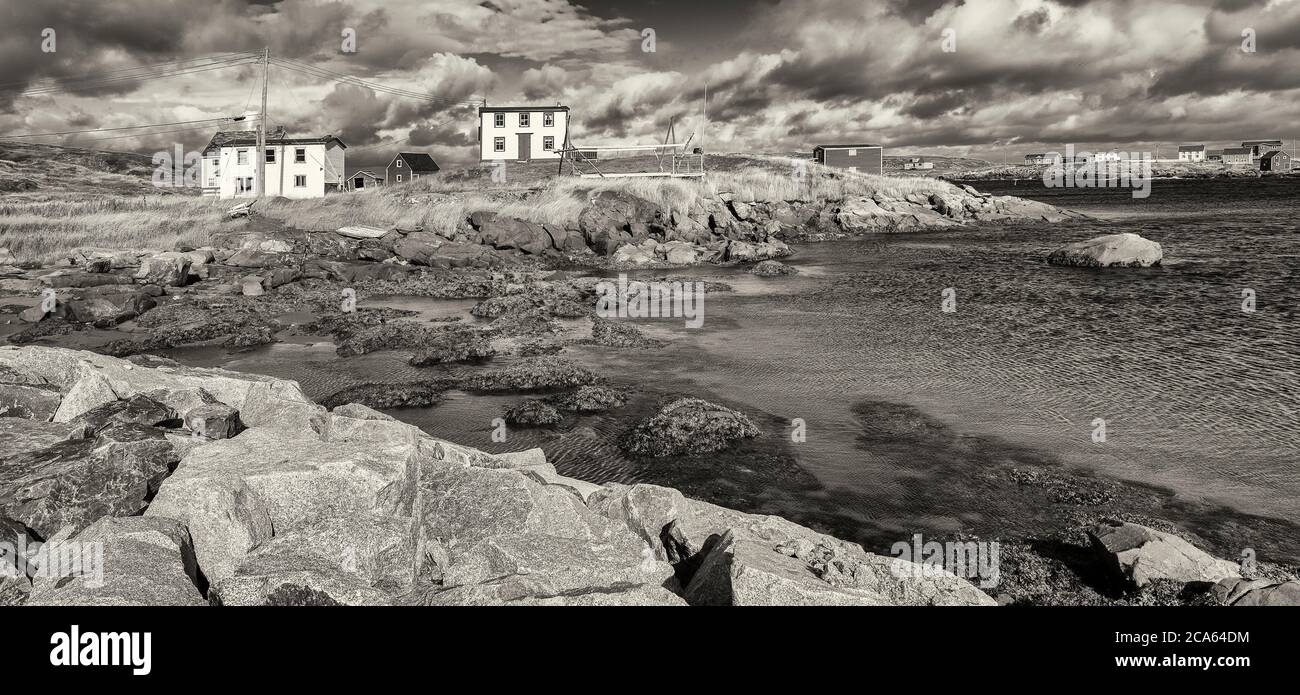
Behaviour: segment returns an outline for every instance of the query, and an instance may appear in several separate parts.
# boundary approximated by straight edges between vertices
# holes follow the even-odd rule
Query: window
[[[273,165],[276,161],[276,154],[275,150],[271,148],[267,148],[265,152],[265,162]]]
[[[236,193],[244,193],[254,191],[253,181],[253,177],[240,177],[235,179],[236,187]]]
[[[506,148],[506,139],[503,137],[495,137],[494,140],[494,152],[504,152]]]
[[[494,127],[503,128],[505,127],[505,113],[499,112],[494,114]]]
[[[403,178],[401,174],[397,174],[396,177],[396,182],[402,182]]]
[[[295,148],[295,163],[306,163],[306,152],[305,148]]]
[[[242,165],[246,165],[248,162],[247,149],[237,149],[237,164]]]
[[[545,112],[543,115],[543,127],[553,127],[555,123],[554,122],[554,112]]]
[[[403,160],[399,157],[396,161],[396,167],[398,168],[402,168],[403,164]]]
[[[848,156],[853,157],[853,156],[857,156],[857,150],[855,149],[849,149],[848,152]]]
[[[543,136],[543,151],[554,151],[554,146],[555,138],[552,136]]]
[[[529,127],[530,123],[530,114],[526,112],[520,112],[519,115],[519,127]]]
[[[294,186],[297,188],[305,188],[307,184],[305,175],[294,175]]]

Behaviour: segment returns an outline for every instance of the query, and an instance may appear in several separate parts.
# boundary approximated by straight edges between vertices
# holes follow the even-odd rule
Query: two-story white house
[[[326,193],[341,190],[345,181],[344,166],[346,144],[332,134],[316,137],[289,137],[281,133],[267,134],[264,158],[266,172],[265,195],[292,198],[322,198]],[[223,131],[215,134],[202,153],[201,178],[203,194],[223,198],[251,197],[255,195],[255,179],[256,133],[252,131]]]
[[[556,159],[560,157],[559,150],[565,146],[568,129],[569,107],[556,105],[552,106],[505,106],[495,107],[485,106],[479,108],[479,139],[480,161],[485,162],[500,160],[527,161],[542,159]]]

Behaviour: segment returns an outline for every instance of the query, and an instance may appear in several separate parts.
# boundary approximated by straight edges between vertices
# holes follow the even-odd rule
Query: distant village
[[[250,118],[246,130],[218,131],[202,151],[200,176],[204,195],[228,198],[255,197],[259,163],[265,170],[265,195],[292,198],[317,198],[336,191],[356,191],[413,182],[441,170],[431,154],[417,151],[398,151],[386,166],[349,169],[345,164],[347,145],[335,135],[290,137],[282,127],[265,134],[263,161],[252,161],[257,148],[257,134]],[[685,143],[624,147],[574,147],[569,141],[570,108],[559,104],[544,106],[483,106],[478,107],[478,158],[480,163],[554,161],[568,157],[585,164],[598,176],[698,176],[703,174],[703,151],[698,147],[688,151],[691,138]],[[1205,144],[1179,145],[1176,158],[1154,158],[1154,163],[1215,163],[1267,172],[1291,172],[1294,164],[1281,139],[1242,141],[1241,146],[1209,150]],[[883,145],[867,143],[815,144],[811,152],[814,163],[873,175],[884,173]],[[640,172],[604,173],[595,165],[605,151],[633,150],[670,163],[657,169]],[[1083,165],[1096,161],[1117,161],[1124,155],[1116,151],[1074,155],[1068,161],[1059,153],[1032,153],[1024,155],[1025,165]],[[910,156],[900,167],[906,171],[933,171],[934,163]]]
[[[1280,140],[1253,140],[1242,142],[1240,147],[1231,147],[1220,149],[1209,149],[1203,144],[1178,145],[1176,158],[1153,158],[1153,163],[1192,163],[1215,162],[1230,166],[1253,169],[1263,172],[1291,172],[1293,167],[1292,156],[1284,150],[1284,142]],[[1024,155],[1024,163],[1028,165],[1056,165],[1062,163],[1062,155],[1055,153],[1032,153]],[[1120,155],[1117,151],[1075,156],[1070,164],[1083,165],[1095,160],[1108,161],[1119,161]]]

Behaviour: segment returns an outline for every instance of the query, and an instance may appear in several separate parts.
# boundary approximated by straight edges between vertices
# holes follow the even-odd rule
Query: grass
[[[953,185],[933,178],[877,176],[826,168],[806,160],[752,155],[709,155],[707,176],[702,179],[557,177],[556,164],[508,164],[505,182],[493,182],[487,166],[452,170],[405,184],[330,195],[321,199],[299,200],[277,199],[262,201],[255,210],[263,217],[293,228],[314,231],[354,224],[382,227],[419,225],[430,231],[452,233],[473,210],[488,210],[541,224],[573,224],[591,194],[608,190],[625,191],[654,202],[671,211],[686,212],[699,201],[727,192],[740,200],[829,200],[878,193],[891,198],[955,191]],[[187,195],[94,195],[41,191],[6,195],[0,199],[0,243],[22,260],[52,261],[78,246],[165,250],[181,245],[196,247],[206,245],[215,233],[245,228],[247,221],[226,219],[224,212],[233,201]],[[806,167],[803,177],[793,176],[798,167]]]

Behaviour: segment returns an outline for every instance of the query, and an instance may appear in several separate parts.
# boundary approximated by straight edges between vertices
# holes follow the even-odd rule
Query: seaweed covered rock
[[[680,398],[665,406],[652,417],[639,424],[622,439],[622,447],[630,454],[651,457],[700,454],[724,449],[739,440],[758,436],[761,430],[743,413],[696,398]]]
[[[543,401],[535,399],[528,399],[508,409],[504,414],[504,419],[511,424],[526,426],[548,426],[558,424],[564,419],[557,410]]]

